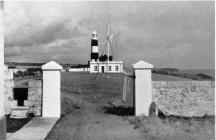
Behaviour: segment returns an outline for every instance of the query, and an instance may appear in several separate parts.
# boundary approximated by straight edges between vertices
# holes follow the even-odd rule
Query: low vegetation
[[[29,122],[34,116],[34,114],[29,114],[27,118],[18,119],[10,118],[10,117],[8,114],[6,117],[7,129],[7,133],[13,133],[20,129],[21,128]]]
[[[182,140],[213,140],[215,139],[214,130],[215,118],[214,116],[194,117],[188,117],[188,118],[176,116],[166,116],[162,115],[164,116],[154,117],[127,117],[126,119],[133,125],[135,129],[140,129],[143,133],[147,139],[154,140],[175,140],[173,139]]]
[[[182,70],[177,69],[173,68],[164,68],[160,69],[154,69],[153,68],[152,73],[164,75],[169,75],[179,77],[186,78],[194,80],[199,80],[197,81],[204,80],[209,80],[213,81],[214,79],[214,78],[208,75],[201,73],[187,73]]]
[[[42,76],[42,69],[38,68],[30,68],[28,69],[26,70],[28,71],[16,71],[18,72],[14,73],[14,77],[15,79],[18,78],[23,78],[34,77],[38,77]]]

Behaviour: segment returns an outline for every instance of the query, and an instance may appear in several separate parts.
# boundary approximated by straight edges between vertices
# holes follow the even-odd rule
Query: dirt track
[[[46,140],[142,140],[188,140],[214,140],[214,119],[208,118],[199,120],[187,119],[162,119],[158,117],[135,117],[133,116],[127,117],[127,115],[131,115],[131,109],[123,109],[123,113],[118,114],[120,110],[113,109],[113,104],[117,106],[121,104],[122,82],[122,75],[117,75],[113,76],[109,79],[106,79],[105,76],[99,76],[95,78],[95,75],[83,74],[64,73],[62,76],[62,116],[55,126],[49,134]],[[120,112],[122,111],[121,107]]]
[[[144,140],[142,133],[138,129],[134,129],[132,124],[131,126],[128,121],[123,119],[123,117],[111,114],[107,114],[104,108],[106,106],[110,106],[109,102],[117,101],[117,103],[120,98],[121,92],[121,76],[113,77],[110,79],[104,79],[104,76],[95,78],[94,76],[83,75],[85,76],[80,75],[70,74],[74,77],[71,80],[66,73],[62,77],[62,92],[62,109],[63,115],[54,128],[50,133],[47,139],[49,140],[53,139],[70,140],[130,140],[134,139],[139,140]],[[72,82],[72,81],[76,80],[76,83]]]
[[[51,132],[49,137],[47,138],[50,139],[61,139],[82,140],[130,140],[134,139],[139,140],[143,140],[143,136],[139,130],[135,130],[127,121],[118,116],[107,114],[102,113],[100,110],[98,110],[91,105],[87,106],[89,107],[78,109],[72,113],[69,114],[62,118],[59,122],[55,127],[55,129]]]

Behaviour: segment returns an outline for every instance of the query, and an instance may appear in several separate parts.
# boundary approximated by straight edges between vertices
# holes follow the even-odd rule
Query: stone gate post
[[[42,117],[60,117],[61,111],[61,100],[60,81],[60,76],[62,68],[62,66],[57,63],[53,61],[50,61],[42,66],[43,74],[43,85],[42,110]]]
[[[152,102],[152,83],[151,74],[151,70],[153,67],[154,66],[148,63],[143,61],[139,61],[133,65],[133,67],[135,71],[135,107],[135,115],[138,116],[144,115],[145,116],[149,116],[149,112],[150,106]]]
[[[6,123],[4,107],[5,103],[4,102],[4,39],[3,22],[3,12],[4,2],[2,1],[0,1],[0,140],[5,140],[6,138]]]

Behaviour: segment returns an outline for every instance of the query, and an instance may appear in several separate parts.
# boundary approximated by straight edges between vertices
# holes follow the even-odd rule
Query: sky
[[[91,40],[91,32],[98,31],[99,47],[101,53],[105,46],[101,45],[105,40],[105,35],[107,31],[107,23],[109,22],[111,35],[119,33],[118,40],[113,43],[112,47],[114,54],[114,59],[124,61],[125,66],[129,67],[133,64],[140,60],[148,62],[152,64],[156,67],[165,67],[185,69],[213,69],[215,62],[215,45],[214,26],[215,22],[214,9],[214,2],[191,1],[170,1],[166,2],[162,1],[158,2],[154,1],[125,2],[89,1],[84,2],[68,1],[62,2],[58,1],[52,2],[35,2],[31,1],[25,2],[4,2],[5,47],[5,61],[28,62],[47,62],[51,60],[55,60],[59,63],[82,64],[86,64],[90,58]]]

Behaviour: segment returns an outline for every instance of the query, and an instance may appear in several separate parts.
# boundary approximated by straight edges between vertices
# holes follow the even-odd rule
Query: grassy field
[[[213,69],[182,69],[168,68],[164,68],[160,69],[154,68],[152,71],[152,80],[155,81],[161,81],[159,80],[166,81],[181,81],[198,80],[214,80],[215,76],[215,70]],[[131,67],[126,67],[125,70],[128,73],[133,73],[134,71],[135,70]]]
[[[108,76],[106,74],[96,75],[98,74],[80,73],[62,73],[61,88],[61,90],[63,94],[62,98],[63,100],[62,108],[63,113],[68,112],[66,111],[71,110],[68,106],[67,104],[72,102],[69,102],[74,99],[70,97],[82,98],[80,99],[85,100],[89,101],[87,102],[96,103],[99,105],[104,106],[104,104],[108,103],[116,99],[117,100],[121,99],[123,79],[123,75],[121,74],[115,74],[111,75],[109,79],[105,78]]]
[[[110,75],[110,79],[107,79],[105,74],[103,75],[72,73],[62,73],[61,87],[62,95],[62,116],[50,133],[47,138],[48,140],[59,139],[64,140],[68,139],[81,140],[108,140],[110,139],[125,140],[139,139],[154,140],[209,140],[214,139],[214,117],[198,118],[194,118],[162,117],[133,117],[133,109],[125,107],[121,102],[122,94],[123,75],[119,74]]]
[[[133,124],[135,129],[140,129],[143,133],[147,139],[154,140],[214,140],[215,138],[215,130],[214,126],[215,122],[215,118],[210,116],[195,118],[197,117],[187,118],[176,117],[172,116],[174,117],[127,117],[126,119],[132,124]]]
[[[198,69],[192,70],[194,69],[187,70],[183,69],[185,70],[181,70],[185,73],[191,74],[195,74],[202,73],[208,75],[214,78],[215,76],[215,70],[213,69]]]

